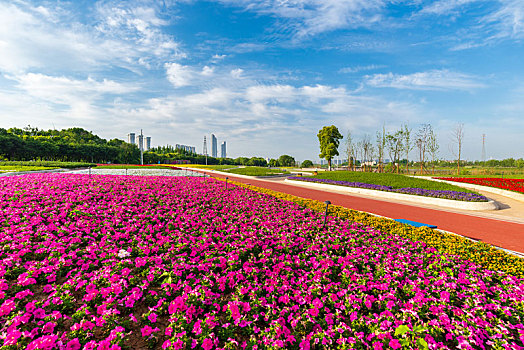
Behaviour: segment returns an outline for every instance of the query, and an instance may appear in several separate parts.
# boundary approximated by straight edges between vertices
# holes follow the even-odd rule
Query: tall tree
[[[320,145],[320,153],[319,157],[326,159],[328,163],[328,168],[331,172],[331,161],[334,156],[339,155],[338,149],[340,141],[343,137],[336,126],[332,125],[330,126],[325,126],[321,129],[317,135]]]
[[[347,136],[345,142],[345,152],[348,158],[348,170],[353,170],[354,164],[354,156],[353,141],[352,136],[350,131],[348,129]]]
[[[278,160],[280,166],[289,166],[287,167],[295,166],[295,160],[292,156],[286,155],[281,155]]]
[[[409,128],[408,124],[404,124],[402,128],[403,133],[402,134],[404,138],[403,147],[406,157],[406,172],[409,176],[409,154],[412,149],[413,151],[414,145],[413,141],[411,137],[412,130],[413,129]]]
[[[464,136],[464,124],[460,123],[458,124],[457,124],[452,132],[452,143],[455,145],[456,149],[452,147],[452,151],[453,153],[457,158],[457,175],[460,175],[460,165],[461,159],[462,147]]]
[[[419,151],[420,173],[423,174],[425,165],[425,157],[427,153],[427,148],[429,140],[430,133],[432,129],[430,124],[422,124],[419,130],[418,130],[415,143]]]
[[[389,132],[386,137],[386,144],[390,158],[396,168],[396,172],[399,173],[399,167],[398,163],[400,155],[403,149],[403,130],[399,130],[393,134]]]
[[[374,151],[373,149],[373,145],[371,141],[370,136],[366,134],[363,138],[362,141],[363,160],[364,162],[364,171],[367,171],[367,164],[371,157],[371,161],[372,160]]]
[[[385,125],[383,125],[382,132],[377,132],[376,147],[378,155],[379,164],[378,166],[379,168],[379,172],[383,172],[384,155],[386,144],[386,140]]]
[[[432,173],[434,176],[435,170],[435,160],[437,156],[439,148],[437,137],[433,129],[434,128],[431,128],[429,133],[428,142],[428,147],[427,145],[428,150],[431,155],[432,159]]]

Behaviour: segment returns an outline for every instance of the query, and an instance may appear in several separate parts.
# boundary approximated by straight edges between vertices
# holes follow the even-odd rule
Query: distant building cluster
[[[218,141],[215,135],[211,133],[211,156],[215,158],[218,158]],[[223,141],[220,146],[220,158],[226,158],[227,156],[226,141]],[[207,153],[206,140],[205,136],[204,139],[204,154]]]
[[[138,148],[141,150],[145,151],[149,151],[151,148],[151,138],[150,136],[144,137],[141,131],[137,138],[135,133],[130,133],[126,136],[128,136],[128,143],[133,144],[137,144]],[[138,138],[138,143],[137,141]]]
[[[183,145],[179,144],[176,144],[175,147],[175,149],[180,149],[190,153],[195,153],[196,155],[196,147],[192,146]]]

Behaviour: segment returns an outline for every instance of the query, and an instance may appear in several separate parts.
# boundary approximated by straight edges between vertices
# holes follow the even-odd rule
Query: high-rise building
[[[151,137],[146,137],[146,146],[145,150],[148,151],[151,149]]]
[[[135,144],[135,133],[130,133],[126,136],[128,136],[128,143],[133,144]]]
[[[221,158],[226,158],[226,142],[224,142],[226,141],[222,142],[221,147]]]
[[[217,145],[217,139],[215,135],[213,134],[211,134],[211,155],[212,157],[217,158],[218,154]]]

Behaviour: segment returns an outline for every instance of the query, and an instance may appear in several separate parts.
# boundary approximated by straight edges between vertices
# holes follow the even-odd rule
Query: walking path
[[[414,221],[437,225],[439,229],[452,232],[470,238],[488,243],[500,247],[524,254],[524,203],[487,192],[483,194],[503,205],[500,210],[473,213],[454,209],[444,209],[429,205],[416,205],[395,200],[380,200],[358,195],[351,195],[322,190],[307,188],[289,184],[281,179],[261,179],[238,177],[233,174],[216,173],[198,169],[200,171],[216,177],[223,178],[227,177],[238,182],[265,188],[300,197],[323,201],[329,200],[332,204],[387,217],[397,219],[406,219]]]

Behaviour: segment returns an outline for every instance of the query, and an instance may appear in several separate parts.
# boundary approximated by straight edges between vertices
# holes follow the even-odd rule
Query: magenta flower
[[[152,313],[148,316],[148,320],[153,323],[155,323],[157,320],[157,315],[156,313]]]
[[[397,339],[392,339],[391,341],[390,339],[389,346],[393,349],[398,349],[402,347],[400,343]]]
[[[153,333],[153,329],[149,325],[146,325],[141,329],[141,333],[143,337],[146,337],[152,334]]]
[[[211,339],[207,338],[203,340],[202,348],[205,350],[211,350],[213,346],[213,341]]]
[[[54,329],[56,325],[56,324],[52,322],[48,322],[44,325],[43,330],[43,332],[46,333],[53,333]]]

